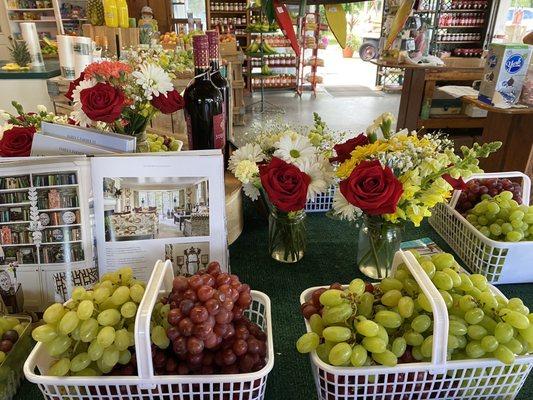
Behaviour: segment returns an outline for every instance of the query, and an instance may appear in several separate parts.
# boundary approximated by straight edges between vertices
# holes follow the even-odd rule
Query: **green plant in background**
[[[362,40],[360,36],[354,34],[350,34],[347,39],[347,46],[351,48],[351,49],[355,51],[358,50],[362,43]]]

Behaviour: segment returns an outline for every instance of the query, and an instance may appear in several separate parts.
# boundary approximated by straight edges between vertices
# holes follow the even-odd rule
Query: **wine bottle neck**
[[[209,80],[210,78],[210,73],[209,75],[210,68],[208,67],[203,66],[199,67],[195,67],[195,79],[202,80]]]
[[[211,67],[213,73],[218,71],[220,67],[219,60],[217,59],[211,59],[210,63]]]

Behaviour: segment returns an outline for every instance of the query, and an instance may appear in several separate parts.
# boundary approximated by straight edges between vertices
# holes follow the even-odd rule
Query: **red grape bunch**
[[[154,339],[154,328],[152,332],[152,341],[158,345],[153,347],[153,356],[154,368],[158,374],[211,374],[218,373],[229,374],[244,373],[261,370],[265,365],[266,348],[266,334],[255,324],[250,322],[243,314],[250,307],[252,300],[249,285],[241,283],[236,275],[221,272],[220,265],[216,262],[211,262],[206,270],[201,270],[191,277],[179,276],[174,278],[172,291],[168,297],[162,299],[160,313],[166,314],[168,325],[166,334],[170,342],[167,349],[163,340]]]
[[[494,197],[504,191],[510,191],[513,195],[513,199],[520,204],[522,203],[522,189],[521,185],[506,178],[493,178],[489,179],[474,179],[467,182],[467,189],[462,191],[456,207],[457,211],[463,214],[467,211],[471,209],[482,200],[482,195],[489,195],[490,197]]]

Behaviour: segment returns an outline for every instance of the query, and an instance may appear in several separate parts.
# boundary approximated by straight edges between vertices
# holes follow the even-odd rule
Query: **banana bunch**
[[[29,70],[30,68],[29,66],[21,67],[19,64],[15,63],[8,63],[0,68],[3,70],[8,71],[20,71]]]
[[[254,23],[251,23],[247,26],[246,31],[249,32],[264,32],[262,33],[270,32],[274,32],[278,30],[279,28],[278,24],[274,22],[274,23],[270,24],[267,22],[258,22]]]
[[[268,76],[273,74],[273,72],[269,66],[265,64],[263,64],[261,68],[261,75],[266,75]]]
[[[45,37],[43,40],[44,44],[41,49],[43,54],[46,55],[57,55],[58,51],[57,42],[51,40]]]
[[[247,54],[262,53],[265,55],[277,54],[277,51],[271,47],[268,43],[264,42],[258,42],[254,40],[250,43],[250,45],[245,50]]]

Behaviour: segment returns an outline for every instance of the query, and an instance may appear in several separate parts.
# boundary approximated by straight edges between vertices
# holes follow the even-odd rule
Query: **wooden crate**
[[[118,44],[118,49],[136,47],[140,44],[140,28],[113,28],[105,26],[94,26],[90,24],[82,24],[82,31],[84,36],[92,38],[97,44],[102,42],[96,39],[98,37],[102,39],[107,38],[107,50],[109,54],[117,55],[117,46]]]

